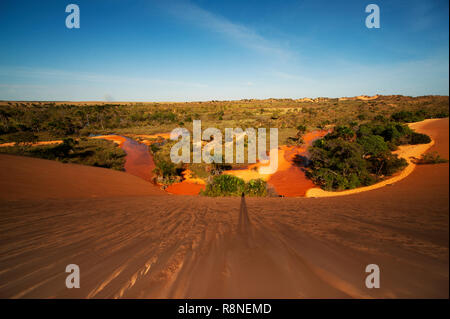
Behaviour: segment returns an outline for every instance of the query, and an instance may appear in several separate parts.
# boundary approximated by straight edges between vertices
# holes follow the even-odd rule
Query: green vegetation
[[[428,164],[434,164],[447,163],[449,162],[447,159],[443,158],[435,151],[429,153],[423,154],[421,158],[417,160],[415,160],[415,164],[421,165]]]
[[[170,161],[165,160],[159,158],[159,159],[155,161],[156,168],[155,168],[153,172],[157,175],[156,181],[160,184],[169,185],[175,182],[180,182],[181,178],[180,174],[182,170],[182,169],[177,168],[175,164]]]
[[[399,145],[414,144],[426,144],[432,141],[427,135],[415,132],[406,125],[401,123],[391,122],[380,122],[374,121],[374,122],[361,125],[358,129],[356,133],[358,138],[360,139],[364,136],[381,136],[391,150],[395,150]]]
[[[410,136],[410,140],[409,144],[414,144],[412,145],[421,144],[427,144],[431,142],[431,138],[430,137],[426,135],[421,133],[413,132]]]
[[[409,123],[422,121],[428,118],[430,118],[430,114],[425,110],[421,109],[414,112],[410,111],[405,111],[405,110],[392,114],[391,119],[397,122],[404,122]],[[447,117],[449,116],[448,109],[447,111],[443,110],[442,112],[439,112],[433,115],[434,118],[442,118]]]
[[[211,183],[207,184],[206,188],[201,193],[201,195],[214,197],[219,196],[241,196],[243,192],[247,196],[267,196],[267,187],[266,182],[260,179],[255,180],[251,180],[247,183],[243,180],[237,177],[230,175],[220,175],[214,177]]]
[[[324,139],[316,141],[310,149],[310,164],[307,168],[306,175],[312,179],[315,184],[327,190],[340,190],[349,189],[372,184],[374,180],[368,169],[369,163],[363,157],[363,152],[362,147],[355,143],[340,138]]]
[[[398,122],[407,122],[431,118],[447,117],[449,113],[449,101],[447,96],[425,96],[419,97],[395,96],[380,96],[376,99],[371,100],[319,98],[313,101],[307,100],[279,99],[199,102],[179,103],[122,103],[74,104],[50,102],[0,102],[0,143],[13,141],[15,132],[32,132],[40,141],[58,138],[87,136],[91,134],[104,134],[113,133],[122,135],[133,134],[151,134],[171,131],[173,128],[181,126],[191,129],[192,120],[201,119],[203,127],[216,127],[220,129],[227,127],[255,128],[264,127],[277,127],[283,139],[278,142],[284,145],[289,136],[295,136],[299,131],[302,135],[307,127],[310,130],[331,126],[348,125],[353,122],[359,125],[377,120],[393,119]]]
[[[255,179],[251,180],[245,184],[245,189],[244,193],[249,196],[267,196],[267,184],[264,180],[260,179]]]
[[[310,150],[310,163],[306,170],[307,176],[312,179],[314,183],[327,190],[342,190],[371,185],[386,176],[390,176],[403,168],[407,165],[407,161],[390,152],[399,145],[408,144],[426,144],[432,140],[426,135],[414,132],[404,124],[374,121],[373,123],[369,123],[354,127],[342,126],[337,127],[323,138],[314,142]]]
[[[380,96],[374,100],[324,98],[299,100],[282,99],[194,102],[184,103],[82,103],[36,102],[10,102],[0,101],[0,143],[14,142],[18,144],[12,153],[37,157],[28,146],[35,142],[69,138],[76,140],[95,134],[116,134],[127,136],[168,132],[177,127],[183,126],[192,132],[192,120],[202,120],[202,128],[217,127],[223,132],[224,128],[264,128],[277,127],[279,134],[279,145],[299,145],[304,143],[302,136],[305,132],[320,129],[336,127],[334,138],[328,137],[322,151],[339,147],[346,149],[352,144],[349,156],[356,156],[362,150],[368,175],[358,172],[357,178],[349,172],[345,182],[326,182],[327,187],[334,188],[352,187],[358,183],[364,184],[381,177],[371,171],[372,166],[378,167],[379,175],[393,171],[384,165],[395,165],[387,155],[380,163],[375,160],[383,154],[387,154],[386,147],[391,151],[396,149],[397,145],[427,142],[427,137],[410,131],[403,123],[428,118],[448,117],[449,101],[447,96],[433,96],[411,97],[394,95],[396,96]],[[220,175],[223,170],[241,168],[246,164],[223,165],[202,163],[183,166],[173,165],[170,160],[170,150],[173,142],[152,144],[150,148],[155,160],[157,179],[164,184],[170,184],[181,179],[180,172],[185,168],[189,168],[195,177],[206,179],[210,176]],[[106,149],[94,151],[99,160],[88,161],[80,158],[85,164],[113,166],[107,156],[111,145],[97,143],[96,147]],[[328,180],[333,173],[322,171],[331,168],[324,164],[321,174]],[[46,158],[52,158],[63,161],[62,155],[56,156],[45,154]],[[67,161],[77,161],[72,154],[68,154]],[[77,150],[87,141],[74,146]],[[247,142],[244,146],[247,157]]]
[[[0,152],[8,154],[21,155],[59,161],[66,163],[73,163],[108,168],[118,170],[123,170],[125,161],[125,152],[117,146],[112,141],[93,139],[83,139],[76,141],[71,138],[63,139],[63,143],[57,144],[32,146],[29,144],[18,144],[8,147],[0,147]]]
[[[153,171],[156,175],[156,182],[160,184],[169,185],[175,182],[181,182],[181,173],[183,170],[182,164],[174,164],[170,159],[170,150],[172,146],[175,142],[171,141],[167,142],[165,141],[163,142],[157,142],[150,145],[150,150],[152,154],[154,162],[156,167]]]

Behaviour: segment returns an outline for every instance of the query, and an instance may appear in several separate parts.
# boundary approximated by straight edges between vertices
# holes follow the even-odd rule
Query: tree
[[[363,185],[367,185],[373,182],[367,169],[367,164],[363,157],[363,150],[361,145],[353,142],[347,141],[342,138],[335,138],[333,139],[322,139],[309,149],[310,155],[310,163],[307,169],[307,176],[311,178],[315,183],[328,190],[341,190],[354,188]]]
[[[357,137],[357,142],[362,146],[363,150],[364,156],[378,156],[388,151],[389,151],[388,144],[384,141],[383,137],[376,135],[365,135],[358,138]]]
[[[341,138],[348,141],[352,140],[355,136],[355,133],[350,127],[346,126],[337,126],[333,131],[325,136],[325,139],[334,139]]]

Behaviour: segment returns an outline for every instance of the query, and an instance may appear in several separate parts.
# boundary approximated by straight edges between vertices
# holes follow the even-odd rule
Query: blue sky
[[[248,98],[268,98],[333,97],[381,94],[425,95],[432,94],[449,95],[449,9],[447,0],[383,1],[334,1],[312,0],[298,1],[234,0],[185,0],[163,1],[141,0],[109,0],[23,1],[1,0],[0,8],[0,100],[45,100],[156,101],[226,100]],[[70,2],[80,6],[80,29],[67,29],[65,8]],[[380,8],[380,29],[367,29],[365,6],[375,2]]]

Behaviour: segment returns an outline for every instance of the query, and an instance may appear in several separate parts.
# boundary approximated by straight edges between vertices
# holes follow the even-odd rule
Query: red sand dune
[[[418,166],[411,175],[393,185],[360,194],[328,198],[234,198],[207,198],[200,196],[176,196],[167,194],[141,179],[122,172],[0,154],[0,297],[7,298],[135,298],[239,298],[243,297],[284,298],[320,297],[331,298],[363,297],[404,298],[430,297],[449,298],[448,244],[449,240],[449,168],[448,164]],[[424,127],[437,143],[432,147],[448,158],[448,118]],[[379,265],[381,273],[381,289],[367,289],[364,284],[366,276],[365,266],[372,263]],[[81,289],[67,289],[65,267],[71,263],[79,265],[81,272]]]
[[[149,183],[135,176],[126,173],[108,169],[72,164],[64,164],[59,162],[33,158],[8,155],[1,154],[0,159],[1,174],[0,183],[0,200],[40,199],[53,198],[74,198],[128,196],[137,196],[163,194],[165,193]]]

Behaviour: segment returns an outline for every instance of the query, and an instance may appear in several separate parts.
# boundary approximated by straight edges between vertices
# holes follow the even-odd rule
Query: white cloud
[[[187,1],[177,1],[175,2],[167,2],[164,7],[168,12],[177,18],[212,31],[221,34],[245,47],[249,48],[256,51],[283,59],[287,59],[293,55],[293,53],[286,49],[281,47],[278,43],[268,39],[259,34],[254,30],[241,24],[235,23],[221,16],[215,14]]]

